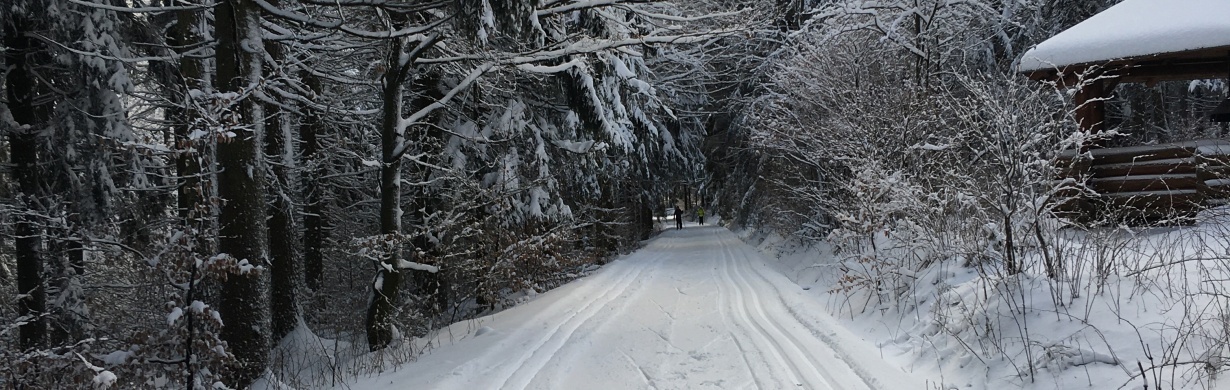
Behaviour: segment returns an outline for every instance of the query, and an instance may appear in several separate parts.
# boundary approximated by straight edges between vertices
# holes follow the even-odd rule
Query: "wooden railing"
[[[1071,179],[1078,185],[1059,192],[1057,199],[1062,199],[1056,209],[1060,215],[1081,223],[1100,222],[1145,225],[1161,223],[1190,223],[1198,212],[1211,206],[1225,203],[1230,196],[1230,140],[1211,139],[1154,145],[1096,149],[1079,154],[1074,151],[1062,153],[1056,158],[1057,177],[1062,180]],[[1078,189],[1081,183],[1087,190]]]

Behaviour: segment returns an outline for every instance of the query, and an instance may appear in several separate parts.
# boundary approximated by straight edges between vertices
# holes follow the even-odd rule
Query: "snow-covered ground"
[[[848,331],[874,343],[898,365],[929,382],[928,389],[1230,389],[1230,381],[1224,380],[1228,347],[1226,333],[1230,310],[1225,290],[1230,274],[1230,225],[1224,209],[1202,214],[1202,220],[1194,226],[1132,229],[1064,230],[1054,244],[1067,252],[1069,272],[1062,283],[1046,277],[1038,259],[1026,259],[1026,273],[1010,277],[950,260],[917,271],[901,270],[913,283],[899,303],[885,302],[864,293],[834,291],[841,261],[826,243],[806,244],[754,229],[740,231],[738,236],[755,246],[776,270],[807,290],[805,294],[814,302],[820,302]]]
[[[357,390],[390,389],[837,389],[927,389],[927,379],[904,371],[901,358],[896,358],[848,330],[828,314],[822,303],[792,280],[768,265],[759,252],[722,227],[689,225],[683,230],[670,229],[647,243],[643,249],[615,261],[589,276],[542,294],[524,304],[488,317],[459,323],[438,332],[434,343],[440,345],[413,362],[338,387]]]
[[[1070,254],[1071,274],[1086,268],[1105,268],[1104,274],[1089,269],[1060,283],[1044,276],[1035,263],[1017,277],[978,272],[978,268],[947,260],[917,271],[897,270],[915,282],[898,304],[836,289],[840,260],[825,243],[804,244],[753,229],[733,233],[724,227],[689,224],[682,230],[669,229],[632,254],[619,258],[588,276],[548,292],[526,296],[523,304],[487,317],[456,323],[399,349],[425,353],[403,365],[375,354],[356,354],[352,349],[301,331],[284,341],[285,356],[332,356],[314,363],[304,358],[304,370],[341,372],[325,381],[340,389],[872,389],[1146,389],[1184,388],[1227,389],[1227,381],[1219,381],[1227,345],[1223,336],[1230,313],[1222,286],[1230,279],[1230,223],[1208,219],[1192,227],[1064,232],[1057,241]]]

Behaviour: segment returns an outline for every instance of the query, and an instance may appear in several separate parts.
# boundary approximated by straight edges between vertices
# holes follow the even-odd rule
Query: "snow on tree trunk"
[[[263,130],[263,108],[258,99],[251,95],[261,81],[262,59],[258,7],[251,0],[228,0],[220,2],[215,11],[216,60],[217,70],[215,83],[223,95],[236,97],[237,112],[232,112],[229,132],[235,134],[218,145],[218,195],[223,200],[219,220],[220,231],[219,251],[227,255],[235,268],[223,284],[219,310],[224,324],[221,337],[235,358],[224,375],[232,385],[242,389],[251,384],[267,368],[270,345],[270,331],[268,289],[268,273],[258,267],[267,261],[265,207],[265,177],[261,162],[259,144]]]

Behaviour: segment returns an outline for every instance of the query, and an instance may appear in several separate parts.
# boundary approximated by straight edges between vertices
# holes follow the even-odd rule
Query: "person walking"
[[[699,225],[703,225],[704,223],[705,210],[701,207],[698,206],[697,213]]]
[[[675,211],[675,215],[674,215],[676,223],[677,229],[682,229],[683,227],[683,219],[682,219],[684,214],[682,208],[676,206]]]

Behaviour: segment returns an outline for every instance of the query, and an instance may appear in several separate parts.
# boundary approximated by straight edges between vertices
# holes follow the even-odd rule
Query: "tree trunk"
[[[399,125],[403,105],[402,94],[406,74],[398,59],[405,48],[402,38],[390,41],[388,55],[389,71],[384,75],[383,102],[383,116],[381,130],[382,154],[380,176],[380,189],[381,197],[380,218],[381,222],[380,233],[391,240],[396,240],[401,232],[401,221],[400,195],[401,189],[400,174],[401,160],[395,155],[396,149],[405,141]],[[400,258],[400,244],[394,244],[388,247],[372,285],[373,295],[367,314],[366,322],[369,349],[374,351],[387,347],[392,340],[393,330],[392,318],[398,299],[399,286],[402,278],[398,265]]]
[[[266,123],[266,149],[267,157],[275,161],[272,168],[273,178],[273,190],[268,202],[268,220],[269,252],[271,263],[271,282],[272,332],[274,340],[278,340],[287,335],[297,325],[299,314],[297,287],[301,278],[298,261],[295,251],[295,231],[294,222],[291,212],[292,205],[289,199],[288,161],[284,159],[285,136],[282,131],[280,113],[276,112],[271,114]]]
[[[432,316],[445,312],[449,303],[448,285],[441,272],[411,271],[416,288],[419,293],[429,296],[427,309]],[[440,81],[438,74],[425,74],[415,78],[411,84],[412,91],[417,97],[411,101],[409,111],[413,112],[424,108],[433,102],[443,98],[443,93],[437,87]],[[429,163],[440,164],[434,159],[440,155],[445,133],[433,127],[427,127],[420,133],[416,133],[416,153],[425,155]],[[427,218],[436,207],[431,191],[426,187],[417,186],[412,188],[413,196],[411,206],[411,223],[425,227]],[[429,253],[425,258],[417,258],[413,261],[435,265],[433,259],[438,257],[428,236],[431,232],[425,231],[415,237],[412,242],[416,253]],[[429,181],[434,170],[422,164],[410,164],[407,176],[418,182]],[[429,115],[427,122],[439,119]]]
[[[421,42],[408,51],[408,37],[390,40],[386,60],[388,70],[383,78],[384,86],[382,91],[383,107],[381,146],[381,234],[393,242],[381,263],[373,283],[373,295],[367,315],[367,325],[369,348],[375,350],[385,348],[392,340],[393,320],[399,293],[399,286],[403,277],[400,265],[402,238],[400,195],[401,196],[401,149],[406,143],[405,126],[401,123],[404,106],[403,93],[414,67],[416,58],[439,41],[437,36]],[[417,111],[440,97],[415,82],[416,88],[420,88],[419,98],[413,102],[412,109]],[[394,26],[403,24],[405,16],[394,14]],[[418,81],[431,80],[427,78]]]
[[[13,18],[4,24],[5,32],[6,62],[10,69],[6,78],[7,101],[14,120],[23,128],[8,130],[12,174],[18,185],[18,207],[25,209],[14,217],[16,222],[14,233],[18,293],[26,296],[17,302],[18,317],[30,317],[19,329],[19,345],[22,350],[37,348],[44,344],[47,333],[47,322],[42,316],[46,313],[46,291],[43,276],[44,263],[42,245],[42,229],[37,217],[45,210],[39,202],[42,198],[39,182],[39,161],[37,133],[50,121],[51,107],[47,104],[37,104],[36,99],[45,88],[31,69],[38,62],[36,58],[45,56],[40,42],[27,34],[30,21],[19,14],[10,14]]]
[[[199,143],[188,138],[191,131],[192,115],[188,106],[190,102],[189,90],[203,87],[203,71],[200,60],[187,56],[180,58],[178,87],[169,97],[175,104],[168,111],[167,116],[173,123],[176,148],[176,168],[178,179],[177,197],[178,215],[189,226],[202,226],[192,221],[199,221],[205,217],[205,210],[197,210],[205,196],[205,189],[200,175],[202,171],[200,158]],[[187,49],[196,45],[201,39],[193,29],[200,23],[198,11],[189,10],[177,12],[175,25],[170,34],[170,43],[178,54],[184,54]],[[174,5],[186,5],[177,0]]]
[[[272,162],[271,167],[273,181],[267,207],[268,216],[269,252],[271,263],[271,282],[272,336],[273,340],[280,340],[291,332],[297,325],[300,314],[297,290],[298,281],[302,278],[296,252],[295,228],[290,197],[291,190],[289,170],[294,163],[284,124],[286,114],[280,107],[270,106],[265,123],[265,158]],[[273,42],[267,42],[265,46],[269,58],[275,61],[268,67],[272,70],[283,55],[281,45]],[[278,7],[278,2],[274,0],[270,3]]]
[[[304,228],[303,238],[305,279],[307,288],[313,291],[319,290],[324,275],[323,258],[323,243],[325,239],[325,221],[323,217],[324,205],[323,189],[319,182],[324,174],[323,168],[317,157],[321,146],[320,139],[324,128],[319,110],[314,107],[306,107],[307,115],[302,121],[300,131],[303,164],[306,168],[304,172],[302,193],[305,201],[303,222]],[[304,70],[302,77],[306,85],[314,93],[313,100],[321,94],[321,83],[319,78]]]
[[[263,108],[256,97],[248,97],[238,102],[237,124],[230,130],[237,135],[220,143],[217,152],[218,164],[221,170],[218,174],[218,196],[223,199],[219,217],[219,251],[229,255],[236,268],[223,284],[219,310],[224,322],[221,335],[235,359],[224,374],[230,385],[240,388],[246,387],[265,371],[269,355],[270,329],[267,273],[257,267],[266,265],[266,216],[264,170],[261,164],[259,144],[263,131]],[[223,0],[215,8],[216,64],[216,84],[220,91],[243,94],[245,90],[256,87],[261,77],[261,53],[252,51],[261,49],[258,7],[250,0]]]
[[[687,215],[686,213],[691,211],[693,208],[692,187],[690,183],[684,186],[684,201],[685,215]]]
[[[206,83],[201,60],[190,56],[181,56],[173,69],[168,69],[166,78],[167,98],[172,104],[167,108],[166,117],[170,124],[175,152],[176,209],[180,227],[189,236],[186,261],[191,264],[184,302],[189,303],[202,299],[217,307],[218,302],[205,291],[214,285],[198,283],[199,271],[197,260],[210,257],[214,253],[210,238],[214,236],[212,216],[214,210],[203,200],[208,199],[213,188],[202,177],[205,153],[201,150],[205,143],[190,138],[196,113],[191,109],[192,99],[189,92],[193,89],[205,89]],[[174,25],[168,32],[167,40],[176,54],[183,55],[202,41],[196,30],[201,25],[202,15],[196,10],[176,11]],[[196,351],[197,335],[197,324],[195,311],[190,310],[185,313],[184,323],[187,329],[187,336],[182,342],[184,356],[183,371],[186,377],[183,383],[195,383],[198,372]],[[185,6],[191,4],[182,0],[167,0],[167,6]]]

